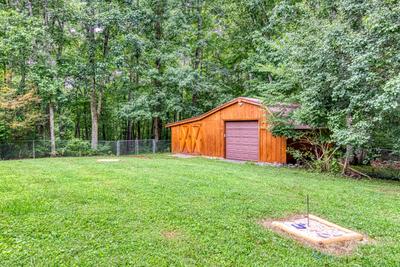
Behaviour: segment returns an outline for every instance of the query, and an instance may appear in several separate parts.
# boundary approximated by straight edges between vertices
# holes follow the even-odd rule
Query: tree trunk
[[[127,128],[127,133],[126,138],[127,140],[131,140],[133,139],[132,128],[132,123],[131,119],[128,119]]]
[[[160,47],[163,36],[163,26],[162,22],[164,13],[164,1],[159,1],[156,7],[156,12],[155,10],[156,16],[155,23],[154,28],[155,26],[155,35],[156,45]],[[157,95],[162,88],[161,77],[163,73],[163,63],[161,57],[157,57],[155,60],[156,69],[157,69],[158,76],[154,78],[155,95],[157,99],[154,109],[155,113],[159,114],[161,109],[160,104],[160,100]],[[160,119],[159,115],[153,116],[153,125],[149,128],[151,136],[151,129],[153,129],[153,133],[154,139],[159,140],[160,136],[159,125]]]
[[[203,2],[202,0],[198,0],[197,3],[196,9],[197,25],[197,46],[195,51],[193,69],[198,73],[195,77],[196,81],[195,87],[193,88],[192,97],[192,108],[196,108],[198,100],[198,96],[199,92],[196,91],[197,84],[201,74],[201,69],[203,53],[202,41],[203,37],[203,25],[202,8]]]
[[[102,130],[103,140],[107,140],[106,131],[106,124],[104,121],[102,124]]]
[[[359,149],[356,153],[357,164],[361,164],[363,163],[366,156],[366,150],[364,149]]]
[[[137,130],[136,139],[141,139],[141,133],[140,122],[138,122],[137,125]]]
[[[268,78],[270,84],[271,83],[273,82],[272,75],[270,74],[268,74]]]
[[[159,139],[160,141],[161,133],[161,119],[159,117],[155,117],[153,121],[153,133],[154,139],[158,141]]]
[[[48,0],[44,0],[43,5],[44,12],[43,13],[43,18],[46,26],[47,25],[48,25],[49,18],[47,10],[48,10]]]
[[[26,68],[25,63],[22,63],[21,70],[21,77],[19,85],[19,89],[22,90],[19,92],[21,92],[25,89],[26,79]]]
[[[50,103],[49,106],[49,112],[50,128],[50,132],[51,150],[51,157],[55,157],[56,155],[56,150],[55,137],[54,120],[54,107],[53,103]]]
[[[98,121],[101,109],[102,97],[102,91],[97,87],[96,74],[95,44],[94,28],[95,27],[91,25],[87,27],[87,37],[89,44],[89,62],[91,69],[92,82],[92,86],[90,96],[91,123],[91,148],[96,151],[98,144]],[[103,53],[108,51],[105,47]],[[107,45],[107,42],[104,43]]]
[[[93,87],[90,98],[91,119],[91,148],[94,150],[96,150],[98,145],[98,120],[97,105],[97,101],[95,89]]]
[[[346,155],[345,160],[343,166],[342,174],[345,175],[351,162],[353,162],[354,156],[353,157],[354,151],[353,145],[349,144],[347,145],[346,146]],[[348,129],[351,129],[352,125],[352,116],[349,112],[346,117],[346,125]]]
[[[78,114],[75,126],[75,138],[80,138],[80,134],[81,130],[80,129],[80,116],[81,118],[80,114]]]
[[[88,140],[89,138],[89,132],[87,118],[86,112],[85,111],[84,118],[84,127],[85,133],[84,131],[85,135],[85,140]]]
[[[30,0],[28,0],[27,3],[28,12],[30,17],[34,16],[33,15],[33,13],[32,2]]]
[[[4,61],[3,66],[3,80],[4,84],[8,84],[7,73],[7,65]]]
[[[127,120],[127,124],[126,139],[128,140],[132,140],[132,120],[130,116],[129,116]],[[131,95],[131,91],[129,88],[128,97],[128,103],[132,102],[131,101],[132,96]]]

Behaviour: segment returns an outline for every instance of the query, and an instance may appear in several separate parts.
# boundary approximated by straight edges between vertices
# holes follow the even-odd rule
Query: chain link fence
[[[154,153],[163,153],[170,152],[170,140],[157,140],[153,139],[139,140],[99,141],[96,150],[91,149],[91,145],[90,141],[75,139],[70,140],[56,140],[56,152],[58,157],[76,157],[91,156],[112,155],[116,156],[127,155],[134,155]],[[51,157],[51,145],[50,140],[33,140],[31,141],[24,141],[13,143],[0,144],[0,160],[21,159]]]

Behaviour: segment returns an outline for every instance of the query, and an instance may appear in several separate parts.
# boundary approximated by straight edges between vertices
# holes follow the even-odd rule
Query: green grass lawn
[[[166,265],[293,266],[400,266],[400,183],[392,181],[366,180],[354,180],[307,172],[297,169],[279,168],[241,164],[198,158],[178,159],[165,154],[148,158],[120,157],[121,161],[113,163],[98,163],[95,158],[66,158],[6,161],[0,162],[0,264],[6,266],[24,265],[53,266],[67,265],[92,266],[127,265]],[[263,228],[257,223],[260,219],[281,217],[304,212],[304,198],[308,192],[310,196],[312,213],[336,223],[367,235],[375,241],[371,244],[361,246],[351,255],[338,257],[320,253]]]

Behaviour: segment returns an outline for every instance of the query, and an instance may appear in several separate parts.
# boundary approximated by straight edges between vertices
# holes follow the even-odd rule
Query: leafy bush
[[[112,153],[111,146],[107,144],[102,145],[98,143],[97,150],[90,150],[90,154],[91,156],[102,155],[111,155]]]
[[[93,150],[89,141],[78,139],[72,139],[68,141],[68,142],[65,146],[60,149],[61,155],[64,156],[86,156],[107,155],[112,154],[111,147],[107,144],[103,145],[99,144],[96,150]]]
[[[305,150],[296,149],[289,147],[287,150],[290,155],[295,159],[297,164],[304,166],[307,168],[320,172],[331,172],[336,173],[340,172],[340,165],[338,160],[335,156],[336,151],[333,147],[327,150],[322,154],[317,156],[313,153],[311,151]]]
[[[51,148],[50,145],[50,141],[42,141],[38,140],[40,141],[35,141],[34,144],[35,156],[38,157],[46,157],[50,155]]]
[[[351,166],[355,169],[366,174],[371,177],[375,178],[392,180],[396,180],[400,181],[400,169],[398,169],[387,167],[378,167],[370,166],[361,165],[357,166]]]
[[[318,159],[311,162],[311,168],[314,170],[321,172],[327,172],[338,173],[342,170],[341,169],[339,162],[335,157],[328,159]]]
[[[77,139],[76,138],[68,141],[68,142],[64,147],[60,149],[61,155],[66,156],[86,156],[91,154],[91,147],[89,142],[85,140]]]

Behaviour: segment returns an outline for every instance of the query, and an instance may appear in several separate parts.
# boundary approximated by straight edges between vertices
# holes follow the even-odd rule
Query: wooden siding
[[[236,101],[209,115],[198,120],[176,125],[170,125],[172,138],[171,148],[173,153],[184,153],[225,158],[225,122],[230,121],[258,121],[259,129],[259,161],[263,162],[278,163],[286,163],[286,139],[283,137],[274,137],[267,129],[266,119],[267,114],[266,110],[259,105],[255,105],[246,102]]]

